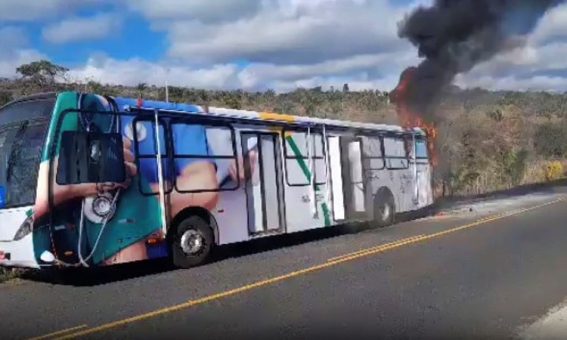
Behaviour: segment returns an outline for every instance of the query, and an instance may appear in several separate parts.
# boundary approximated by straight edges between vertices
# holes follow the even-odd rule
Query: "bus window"
[[[307,130],[300,131],[285,131],[286,139],[285,157],[286,161],[286,174],[287,184],[291,186],[306,186],[310,184],[310,175],[308,171],[310,168],[310,156],[312,163],[311,168],[315,174],[315,184],[325,184],[326,178],[326,168],[324,156],[323,140],[321,133],[311,133],[311,143],[308,143]],[[310,146],[310,153],[308,145]]]
[[[228,126],[210,126],[194,123],[187,123],[175,122],[171,127],[174,150],[173,158],[174,162],[174,169],[176,174],[182,173],[186,169],[194,164],[201,163],[209,163],[213,165],[216,170],[217,181],[219,188],[213,183],[206,184],[202,183],[175,183],[177,191],[185,193],[194,192],[225,190],[236,190],[239,186],[239,181],[233,179],[230,175],[230,167],[236,160],[236,151],[234,141],[234,131]]]
[[[373,137],[361,136],[362,140],[363,150],[363,158],[366,170],[382,170],[385,166],[382,151],[382,143],[380,137]]]
[[[428,157],[427,142],[425,139],[421,139],[421,138],[416,140],[416,158],[421,159],[427,159]]]
[[[0,115],[0,127],[1,127],[24,121],[33,121],[37,119],[46,118],[50,117],[55,103],[55,97],[51,98],[22,101],[7,105],[1,108]]]
[[[123,125],[126,136],[131,140],[136,142],[134,148],[136,155],[140,175],[138,178],[138,184],[140,192],[146,195],[155,195],[159,193],[159,186],[148,185],[145,181],[152,183],[159,183],[158,146],[156,135],[155,122],[149,119],[133,119],[130,117],[123,117]],[[169,164],[167,157],[170,151],[166,142],[166,132],[165,123],[160,121],[158,127],[159,147],[161,158],[161,162],[162,178],[164,182],[164,191],[167,193],[172,190],[172,170]],[[133,124],[136,126],[134,135]]]
[[[26,123],[4,130],[0,132],[0,139],[2,142],[0,146],[0,158],[4,159],[5,168],[1,170],[0,185],[4,192],[3,207],[8,208],[34,204],[35,198],[39,163],[44,141],[45,133],[47,129],[47,121],[43,120],[40,122]]]
[[[407,169],[409,166],[409,161],[404,138],[400,136],[401,137],[384,137],[384,146],[386,162],[386,166],[390,169],[394,170],[397,169]]]

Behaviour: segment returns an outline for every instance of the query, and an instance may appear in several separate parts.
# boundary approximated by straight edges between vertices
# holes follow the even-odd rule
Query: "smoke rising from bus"
[[[551,8],[566,0],[435,0],[431,7],[418,7],[400,22],[398,36],[408,40],[418,49],[419,56],[425,59],[416,67],[410,67],[402,72],[398,86],[391,94],[392,101],[396,103],[398,115],[402,125],[407,127],[420,126],[427,132],[430,138],[430,151],[435,165],[437,157],[434,146],[437,133],[435,126],[435,109],[441,94],[453,81],[456,75],[467,72],[480,63],[490,59],[499,53],[523,46],[527,37],[533,30],[541,17]]]
[[[407,85],[405,100],[411,110],[425,115],[431,114],[439,95],[447,85],[451,84],[457,74],[467,72],[480,63],[490,59],[499,53],[522,46],[525,42],[527,35],[532,32],[541,17],[551,8],[565,1],[563,0],[435,0],[431,7],[419,7],[400,22],[398,33],[400,37],[408,40],[417,47],[419,56],[425,59],[416,68],[411,70],[413,80]]]

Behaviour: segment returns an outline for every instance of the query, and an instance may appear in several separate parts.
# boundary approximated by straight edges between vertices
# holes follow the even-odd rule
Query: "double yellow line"
[[[85,329],[77,329],[77,331],[72,333],[67,332],[58,334],[53,333],[49,336],[60,335],[59,339],[69,339],[97,333],[135,322],[178,311],[235,295],[258,288],[317,271],[361,258],[380,253],[408,245],[429,240],[488,223],[524,213],[564,201],[566,197],[562,197],[556,200],[528,208],[516,210],[509,213],[500,214],[478,220],[472,223],[428,235],[420,235],[408,238],[378,246],[360,250],[356,252],[351,253],[329,259],[324,263],[279,276],[255,282],[241,287],[211,295],[172,306],[120,320],[101,325],[96,327]],[[45,339],[45,336],[35,339]]]
[[[28,340],[42,340],[46,339],[55,338],[59,336],[64,336],[62,335],[73,333],[71,332],[77,331],[81,329],[87,328],[87,324],[82,324],[84,325],[81,325],[65,329],[57,331],[40,336],[31,338]]]

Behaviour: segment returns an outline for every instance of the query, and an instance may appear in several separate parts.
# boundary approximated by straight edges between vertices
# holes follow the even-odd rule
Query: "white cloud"
[[[490,89],[519,90],[548,90],[567,91],[567,85],[567,39],[567,27],[564,20],[567,20],[567,4],[563,4],[549,11],[539,22],[533,33],[528,37],[526,45],[506,52],[497,56],[490,61],[480,64],[467,74],[458,76],[457,82],[460,86],[469,87],[482,87]]]
[[[244,88],[257,88],[268,87],[273,84],[292,84],[296,83],[299,86],[307,80],[311,82],[327,78],[331,78],[336,79],[329,83],[327,87],[341,85],[340,81],[351,79],[364,78],[371,78],[379,81],[391,74],[396,73],[396,77],[406,65],[416,64],[419,60],[411,53],[390,52],[392,53],[357,55],[343,59],[329,60],[315,64],[287,65],[280,65],[264,63],[252,64],[242,70],[239,74],[239,78]],[[388,85],[392,87],[396,84],[393,82]],[[337,79],[341,79],[338,84]]]
[[[397,23],[408,8],[392,5],[386,0],[273,0],[251,1],[222,0],[217,2],[168,0],[158,3],[144,0],[128,2],[130,6],[137,6],[136,10],[145,15],[152,23],[154,28],[165,30],[168,35],[170,46],[167,59],[154,64],[140,59],[123,60],[91,58],[86,65],[71,72],[77,78],[90,78],[105,83],[125,84],[134,85],[140,82],[161,85],[167,80],[172,85],[212,88],[241,88],[252,90],[272,88],[278,91],[290,90],[296,87],[332,86],[339,87],[347,81],[353,90],[376,86],[393,88],[402,69],[418,62],[417,54],[410,44],[397,38]],[[236,64],[235,60],[247,60],[244,66]],[[230,11],[236,4],[240,4],[240,11]],[[414,3],[422,3],[431,0],[419,0]]]
[[[113,14],[100,14],[90,17],[73,18],[61,21],[43,29],[42,33],[45,40],[51,43],[60,44],[78,41],[85,41],[103,38],[111,34],[115,34],[121,28],[121,18]]]
[[[181,65],[177,65],[154,63],[135,58],[127,60],[118,60],[110,58],[90,58],[84,66],[76,68],[70,70],[69,75],[74,79],[86,81],[87,80],[93,80],[101,83],[129,85],[132,86],[142,82],[159,86],[163,86],[167,80],[170,85],[177,86],[205,88],[228,88],[235,80],[234,78],[237,70],[236,66],[228,64],[224,65],[215,65],[205,68],[193,68]]]
[[[567,3],[554,8],[548,12],[538,24],[532,36],[532,41],[540,45],[548,42],[551,40],[563,39],[567,38]]]
[[[16,75],[16,68],[22,64],[47,57],[45,55],[29,47],[29,42],[26,32],[21,27],[13,26],[7,26],[5,27],[0,27],[0,49],[0,77],[12,77]]]
[[[30,22],[45,18],[61,16],[65,14],[72,13],[79,8],[96,4],[101,4],[107,2],[111,2],[112,0],[33,0],[0,0],[0,22],[15,21]]]
[[[54,14],[63,9],[64,0],[2,0],[0,3],[0,20],[5,21],[33,21],[41,17]]]
[[[397,24],[405,10],[390,5],[388,1],[334,0],[302,1],[293,0],[263,1],[261,9],[251,18],[236,18],[231,21],[213,24],[196,20],[172,20],[169,24],[160,23],[157,27],[167,32],[170,44],[169,56],[183,60],[206,62],[226,62],[236,59],[245,59],[254,62],[264,62],[281,64],[314,63],[361,54],[377,53],[408,48],[409,44],[397,38]]]
[[[140,12],[148,18],[160,20],[164,19],[168,20],[175,19],[190,19],[209,22],[223,20],[232,20],[255,13],[261,4],[261,1],[237,0],[216,0],[212,1],[208,0],[162,0],[158,1],[152,0],[128,0],[129,9]]]
[[[526,78],[524,78],[512,75],[497,77],[486,76],[476,77],[459,76],[457,79],[456,84],[463,87],[470,88],[478,87],[487,89],[496,90],[527,91],[538,91],[561,92],[567,91],[567,82],[564,76],[537,75]]]
[[[407,63],[415,63],[415,58],[410,54],[403,55],[389,54],[382,55],[363,55],[311,65],[281,65],[261,63],[252,63],[243,68],[233,63],[221,63],[200,67],[190,67],[183,63],[154,63],[138,59],[120,60],[104,57],[91,57],[84,66],[72,69],[70,73],[73,79],[85,81],[94,80],[103,83],[131,85],[135,85],[141,82],[161,86],[167,81],[169,85],[214,89],[235,89],[258,90],[273,89],[279,92],[292,90],[298,87],[310,87],[321,86],[327,89],[333,86],[338,89],[345,83],[349,83],[351,89],[355,90],[371,88],[390,89],[394,87],[398,79],[398,75]]]

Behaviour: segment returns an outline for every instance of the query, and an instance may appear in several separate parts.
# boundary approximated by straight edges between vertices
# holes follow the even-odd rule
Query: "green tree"
[[[148,87],[146,83],[139,83],[136,87],[137,90],[140,97],[142,97],[144,96],[144,92],[146,91]]]
[[[21,75],[23,79],[27,79],[31,80],[37,84],[41,86],[55,83],[56,78],[59,77],[64,79],[66,74],[69,70],[62,66],[54,64],[47,60],[40,60],[19,66],[15,71]]]

